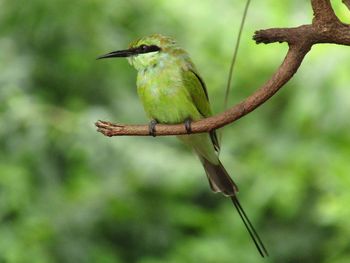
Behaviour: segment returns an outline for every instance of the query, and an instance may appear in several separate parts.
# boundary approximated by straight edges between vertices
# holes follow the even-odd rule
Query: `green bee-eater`
[[[150,133],[154,135],[156,123],[171,124],[184,123],[187,130],[190,134],[190,123],[207,117],[212,114],[205,84],[186,51],[178,46],[172,38],[163,36],[159,34],[155,34],[150,36],[144,37],[133,42],[129,45],[129,49],[111,52],[98,58],[127,57],[130,64],[135,67],[138,72],[137,79],[137,91],[146,113],[151,120],[150,125]],[[218,157],[219,143],[215,131],[208,133],[177,136],[179,139],[194,149],[204,167],[211,189],[215,192],[220,192],[231,198],[250,235],[261,255],[264,256],[268,254],[250,221],[241,206],[236,196],[238,188],[229,175],[221,163]]]

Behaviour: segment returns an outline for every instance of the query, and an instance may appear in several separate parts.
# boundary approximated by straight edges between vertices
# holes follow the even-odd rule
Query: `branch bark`
[[[297,71],[305,56],[310,50],[313,45],[321,43],[327,43],[343,45],[350,45],[350,25],[344,24],[336,17],[329,0],[311,0],[314,16],[312,24],[299,26],[294,28],[275,28],[256,31],[253,39],[258,43],[288,42],[289,48],[284,60],[270,79],[255,92],[246,99],[227,110],[219,114],[192,123],[191,133],[197,133],[208,132],[220,128],[237,120],[249,113],[264,103],[289,81]],[[107,136],[121,136],[125,135],[142,136],[149,136],[149,125],[136,125],[114,124],[110,122],[103,121],[99,121],[94,124],[98,127],[98,131]],[[155,133],[157,136],[172,135],[178,135],[189,134],[183,124],[174,124],[170,125],[162,124],[157,124]],[[350,10],[350,0],[343,0],[343,3],[347,5]]]

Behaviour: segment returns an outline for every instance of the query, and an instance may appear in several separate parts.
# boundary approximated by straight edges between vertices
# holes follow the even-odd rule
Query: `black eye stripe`
[[[144,45],[140,45],[137,49],[137,50],[139,54],[153,52],[160,51],[161,49],[161,48],[155,45],[149,45],[151,46],[146,45],[142,44]]]

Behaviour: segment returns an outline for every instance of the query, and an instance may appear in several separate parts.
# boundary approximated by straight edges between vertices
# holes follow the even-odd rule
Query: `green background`
[[[129,123],[147,123],[146,117],[136,94],[135,83],[136,71],[123,59],[96,61],[97,56],[114,50],[123,49],[136,38],[153,33],[160,33],[172,36],[188,51],[207,85],[214,112],[222,111],[225,85],[230,61],[245,1],[157,0],[87,0],[83,1],[47,0],[17,1],[0,1],[0,262],[18,263],[25,262],[128,262],[149,263],[172,262],[262,262],[243,225],[228,199],[211,193],[201,165],[191,152],[174,138],[128,137],[107,138],[96,132],[94,122],[99,119]],[[257,110],[223,129],[224,135],[221,160],[240,187],[240,199],[272,255],[265,262],[321,262],[344,263],[350,261],[350,117],[350,48],[344,46],[320,45],[312,48],[295,76],[279,93]],[[230,106],[244,99],[268,79],[281,62],[287,50],[287,44],[256,45],[251,38],[256,29],[296,26],[311,22],[312,14],[309,1],[269,1],[253,1],[249,12],[234,76],[234,85],[230,98]],[[333,1],[339,17],[350,23],[348,10],[339,1]]]

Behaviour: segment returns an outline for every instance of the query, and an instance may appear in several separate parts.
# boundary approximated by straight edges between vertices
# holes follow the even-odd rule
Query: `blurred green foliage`
[[[140,138],[132,137],[106,138],[96,132],[93,123],[99,119],[132,123],[145,123],[146,119],[135,92],[135,71],[123,60],[95,61],[96,57],[109,51],[125,48],[134,39],[155,32],[173,36],[188,50],[207,84],[215,113],[222,111],[224,89],[232,50],[245,1],[217,0],[213,1],[109,0],[96,1],[36,0],[29,1],[0,1],[0,262],[18,263],[25,262],[128,262],[149,263],[172,262],[260,262],[260,258],[230,202],[223,197],[210,192],[204,172],[190,151],[173,138]],[[348,47],[323,45],[314,47],[291,82],[262,107],[224,130],[222,161],[240,186],[240,198],[272,255],[267,262],[324,262],[341,263],[350,261],[350,161],[350,96],[349,83],[350,53]],[[235,103],[249,95],[266,80],[280,63],[287,49],[286,44],[255,45],[251,38],[254,31],[262,28],[292,26],[308,23],[312,17],[309,1],[269,1],[253,1],[242,40],[230,103]],[[349,22],[349,13],[340,0],[333,3],[337,13],[343,20]]]

